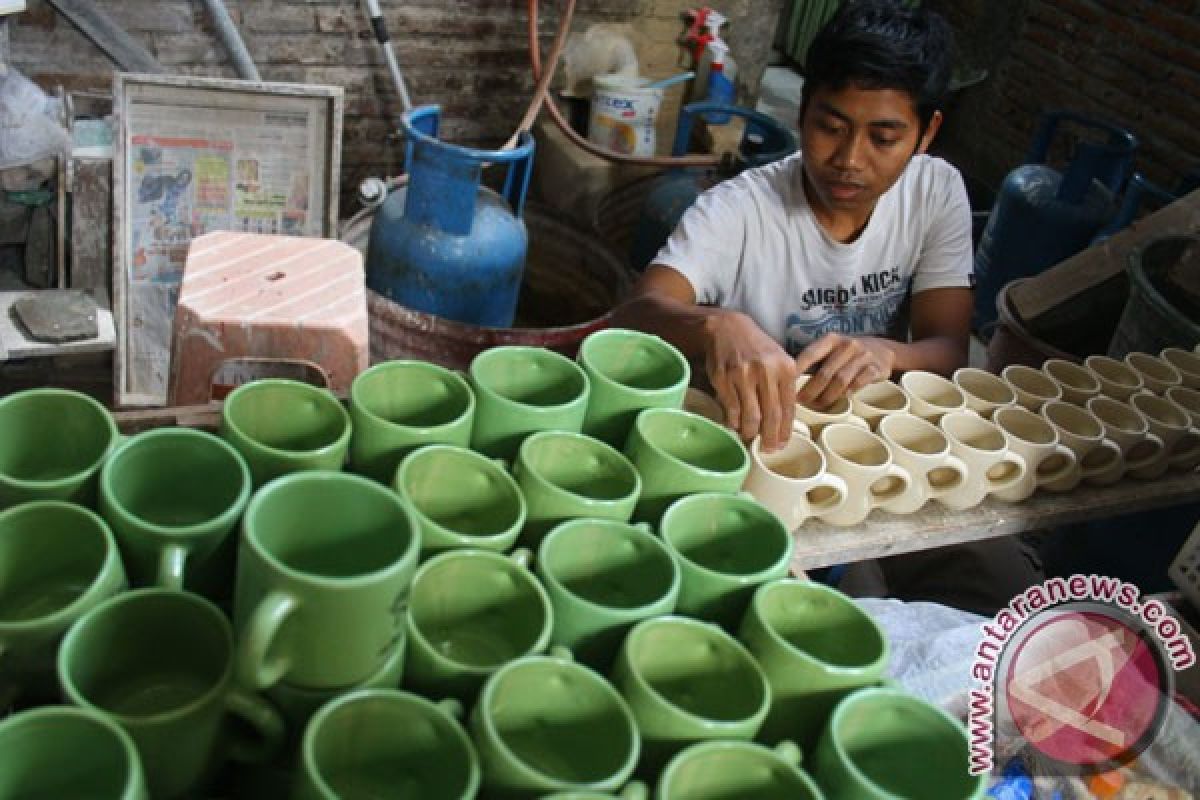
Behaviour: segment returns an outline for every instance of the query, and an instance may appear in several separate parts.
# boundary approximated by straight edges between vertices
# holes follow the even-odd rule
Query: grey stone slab
[[[23,325],[17,321],[11,311],[11,307],[18,299],[33,294],[40,294],[47,290],[12,292],[0,291],[0,349],[6,351],[4,358],[17,359],[70,355],[82,353],[99,353],[111,351],[115,348],[116,331],[108,295],[101,290],[88,290],[88,294],[94,298],[97,305],[98,334],[95,338],[62,343],[49,343],[32,340],[27,336]]]
[[[12,312],[23,326],[28,336],[35,341],[54,343],[63,343],[95,338],[98,334],[97,307],[95,300],[82,291],[66,290],[51,290],[30,293],[17,299],[12,306]]]

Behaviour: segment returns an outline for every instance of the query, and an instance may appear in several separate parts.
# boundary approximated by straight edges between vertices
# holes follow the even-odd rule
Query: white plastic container
[[[646,88],[651,79],[621,75],[600,75],[593,79],[594,92],[589,123],[588,139],[592,142],[621,154],[643,156],[651,156],[656,154],[656,124],[663,100],[665,90]]]

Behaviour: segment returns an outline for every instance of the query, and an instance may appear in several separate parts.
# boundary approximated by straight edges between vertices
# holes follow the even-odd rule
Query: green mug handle
[[[449,697],[436,702],[436,705],[443,711],[456,720],[461,722],[465,714],[465,709],[461,701],[455,698]]]
[[[173,544],[164,548],[160,554],[157,581],[158,586],[174,591],[184,591],[184,576],[188,550],[180,544]]]
[[[574,661],[574,654],[568,647],[561,645],[554,645],[549,649],[548,654],[550,657],[572,662]]]
[[[511,553],[509,557],[518,566],[525,570],[530,570],[533,560],[533,554],[531,550],[527,548],[518,548]]]
[[[649,800],[650,795],[648,787],[643,783],[639,781],[628,783],[617,795],[622,800]]]
[[[300,605],[293,596],[277,591],[272,591],[259,602],[244,631],[241,645],[238,650],[238,673],[242,684],[260,690],[266,689],[278,683],[290,668],[289,660],[281,657],[269,662],[268,655],[272,643],[287,620]]]
[[[243,734],[235,734],[230,744],[229,754],[232,759],[246,764],[262,764],[271,760],[281,751],[285,736],[285,724],[279,712],[269,703],[240,687],[234,687],[227,696],[225,704],[227,712],[238,717],[254,730],[257,738]]]
[[[795,742],[786,739],[779,742],[774,749],[777,755],[783,760],[791,766],[800,767],[803,762],[803,751]]]

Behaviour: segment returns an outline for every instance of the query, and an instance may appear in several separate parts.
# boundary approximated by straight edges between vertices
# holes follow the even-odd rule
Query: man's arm
[[[747,441],[761,434],[763,446],[768,450],[777,449],[789,440],[793,423],[796,370],[795,361],[747,315],[727,309],[697,305],[694,289],[684,276],[670,267],[657,264],[649,266],[630,299],[614,310],[613,324],[656,334],[676,346],[691,360],[703,362],[710,382],[726,412],[727,423]]]

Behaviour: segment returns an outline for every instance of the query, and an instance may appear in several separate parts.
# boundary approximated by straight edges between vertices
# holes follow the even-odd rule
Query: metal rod
[[[162,74],[168,71],[141,44],[116,23],[91,0],[48,0],[58,12],[69,20],[119,66],[124,70],[143,73]]]
[[[259,72],[222,0],[205,0],[208,12],[213,21],[218,37],[224,45],[229,55],[235,70],[242,80],[262,81]]]
[[[401,69],[391,44],[385,21],[378,0],[365,0],[372,27],[376,38],[382,48],[387,65],[404,111],[412,110],[412,104]]]

